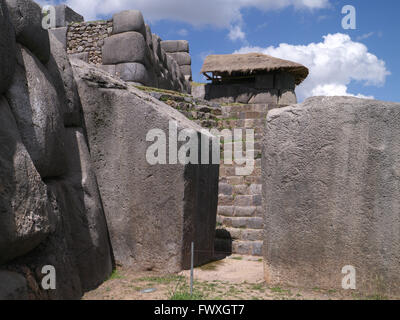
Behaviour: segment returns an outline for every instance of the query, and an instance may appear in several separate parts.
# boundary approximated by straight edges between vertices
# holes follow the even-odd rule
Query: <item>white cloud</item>
[[[86,20],[91,20],[103,15],[109,15],[123,10],[132,9],[142,10],[146,20],[153,21],[167,19],[185,22],[195,26],[210,25],[226,28],[236,24],[242,20],[241,10],[245,8],[256,8],[260,10],[265,11],[280,9],[291,6],[297,9],[317,9],[329,7],[329,0],[227,0],[204,0],[200,1],[194,0],[68,0],[62,1],[84,16]],[[44,3],[49,1],[43,0],[38,1]]]
[[[179,30],[178,30],[177,34],[180,36],[185,37],[187,36],[189,32],[188,31],[188,30],[183,28]]]
[[[357,41],[359,41],[370,38],[371,37],[376,33],[374,32],[369,32],[371,33],[367,33],[357,37]]]
[[[235,41],[239,40],[244,41],[246,37],[246,34],[242,31],[241,27],[237,25],[238,26],[233,26],[230,28],[230,32],[229,32],[228,36],[231,41]]]
[[[385,62],[369,52],[367,47],[361,43],[352,41],[349,35],[344,34],[338,33],[324,36],[324,41],[317,43],[311,43],[307,45],[292,45],[283,43],[276,47],[271,46],[266,48],[254,47],[244,47],[236,53],[260,52],[284,59],[290,60],[301,63],[309,68],[310,72],[309,76],[297,89],[297,93],[300,100],[316,95],[352,95],[362,97],[366,96],[348,93],[348,85],[353,81],[361,82],[365,85],[381,86],[385,84],[386,78],[390,73],[386,68]]]

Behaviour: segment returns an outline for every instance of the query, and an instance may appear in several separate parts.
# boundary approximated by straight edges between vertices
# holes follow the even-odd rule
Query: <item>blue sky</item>
[[[310,77],[297,91],[300,100],[313,95],[341,95],[345,94],[372,97],[383,100],[400,102],[400,61],[398,57],[400,50],[400,23],[398,16],[400,9],[400,1],[396,0],[373,1],[355,0],[226,0],[159,0],[70,0],[57,2],[65,2],[78,12],[84,15],[87,21],[97,18],[110,18],[113,13],[126,9],[140,9],[153,31],[163,39],[189,39],[192,59],[194,81],[205,82],[199,72],[205,56],[209,54],[229,54],[235,52],[246,52],[257,51],[300,62],[310,68]],[[346,5],[353,5],[356,10],[357,25],[355,30],[343,30],[342,25],[342,8]]]

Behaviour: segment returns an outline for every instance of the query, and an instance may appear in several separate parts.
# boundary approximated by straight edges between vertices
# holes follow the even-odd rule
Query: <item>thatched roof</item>
[[[207,56],[204,62],[201,73],[211,72],[217,75],[237,73],[236,72],[250,74],[262,72],[287,72],[293,74],[295,77],[297,85],[307,78],[309,71],[306,67],[300,64],[286,60],[280,59],[267,55],[259,53],[250,53],[246,54],[213,55]]]

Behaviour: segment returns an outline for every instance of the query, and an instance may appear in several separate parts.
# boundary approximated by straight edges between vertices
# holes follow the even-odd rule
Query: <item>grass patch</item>
[[[177,301],[181,301],[198,300],[202,300],[204,299],[204,295],[200,292],[194,292],[193,295],[190,295],[190,292],[186,291],[179,291],[170,296],[172,297],[168,300]]]
[[[113,271],[110,277],[109,276],[109,280],[122,279],[125,277],[121,275],[118,271],[119,270],[113,270]]]
[[[191,82],[191,86],[194,87],[204,86],[207,84],[205,83]]]
[[[242,261],[243,259],[243,257],[233,257],[230,259],[235,260]],[[242,226],[241,228],[243,228]]]
[[[162,89],[152,87],[133,85],[138,89],[147,92],[154,92],[163,93],[168,95],[184,97],[190,97],[189,95],[175,91]]]
[[[172,275],[167,275],[169,276],[155,277],[145,277],[137,279],[138,282],[145,282],[153,284],[172,284],[170,283],[181,281],[185,279],[185,277],[184,276]]]
[[[224,261],[222,260],[218,260],[202,266],[201,266],[197,268],[203,271],[214,271],[220,266],[224,264]]]

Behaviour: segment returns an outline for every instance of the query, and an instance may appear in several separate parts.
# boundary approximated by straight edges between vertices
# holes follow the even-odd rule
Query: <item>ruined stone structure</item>
[[[66,37],[67,53],[70,54],[75,54],[88,55],[85,59],[88,62],[94,64],[102,64],[102,49],[105,39],[109,37],[112,34],[113,20],[107,21],[100,20],[102,21],[80,22],[75,22],[68,25]]]
[[[267,113],[273,109],[283,107],[291,103],[296,103],[295,86],[303,81],[308,74],[308,69],[301,65],[290,61],[283,60],[260,54],[251,54],[237,55],[212,55],[206,58],[201,71],[213,82],[205,85],[194,85],[191,90],[194,97],[221,104],[222,113],[219,117],[218,129],[241,129],[243,133],[243,141],[227,142],[236,145],[241,144],[244,152],[246,148],[245,129],[254,129],[254,147],[255,167],[253,172],[247,176],[238,175],[236,170],[243,166],[235,164],[225,164],[223,158],[221,162],[220,175],[218,215],[218,224],[216,244],[218,251],[222,252],[261,256],[264,237],[264,229],[262,203],[262,182],[261,175],[262,141]]]
[[[343,277],[350,272],[342,273],[343,268],[347,266],[354,267],[357,291],[370,295],[400,295],[400,179],[400,145],[398,137],[400,133],[400,104],[347,97],[314,97],[301,104],[271,111],[267,117],[264,144],[263,184],[265,228],[265,278],[270,285],[287,285],[299,287],[341,290]]]
[[[188,42],[183,40],[170,41],[162,41],[158,35],[152,33],[150,27],[144,23],[144,19],[141,12],[134,10],[128,10],[115,14],[111,20],[83,22],[78,15],[72,15],[69,8],[62,7],[62,11],[68,18],[65,22],[67,26],[50,30],[67,48],[67,52],[72,55],[92,64],[101,65],[102,69],[126,81],[141,85],[183,92],[190,92],[191,68],[191,61]]]
[[[179,271],[190,266],[190,243],[194,240],[201,251],[196,253],[195,262],[198,266],[213,259],[219,165],[192,165],[152,166],[146,161],[146,148],[152,144],[146,141],[147,131],[156,128],[168,129],[170,121],[176,121],[179,130],[190,129],[201,136],[200,127],[172,108],[126,82],[84,61],[72,58],[70,63],[65,42],[56,28],[49,32],[42,28],[42,15],[40,6],[31,0],[0,0],[0,163],[0,213],[0,299],[79,299],[85,292],[96,288],[109,277],[115,264],[147,270]],[[41,285],[43,266],[53,266],[57,273],[56,290],[44,290]]]

